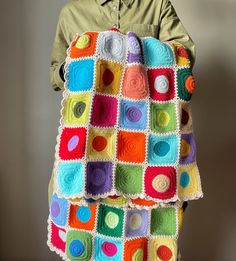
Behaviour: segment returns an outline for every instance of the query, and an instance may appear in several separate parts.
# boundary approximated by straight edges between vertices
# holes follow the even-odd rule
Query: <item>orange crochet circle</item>
[[[105,137],[101,136],[97,136],[93,138],[92,144],[93,148],[97,151],[101,151],[105,149],[107,145],[107,139]]]
[[[156,202],[152,200],[148,200],[139,198],[135,199],[132,199],[132,201],[131,199],[132,203],[142,206],[151,206],[156,204]]]
[[[195,80],[193,76],[191,75],[186,79],[185,86],[189,93],[193,93],[195,89]]]
[[[181,156],[184,157],[185,157],[190,153],[191,147],[187,140],[183,139],[181,141]]]

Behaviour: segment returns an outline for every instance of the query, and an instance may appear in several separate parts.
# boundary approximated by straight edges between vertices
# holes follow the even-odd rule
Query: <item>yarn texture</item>
[[[148,260],[173,261],[177,259],[178,246],[177,242],[182,223],[182,213],[181,202],[189,200],[195,200],[203,197],[200,175],[196,159],[196,145],[194,135],[190,101],[195,89],[195,82],[188,53],[184,46],[175,41],[162,42],[153,37],[139,37],[133,32],[123,33],[113,29],[100,32],[90,31],[75,35],[67,51],[65,67],[65,82],[61,107],[61,115],[55,151],[53,186],[53,193],[50,203],[50,211],[48,219],[48,238],[47,243],[51,251],[55,251],[63,260],[101,261],[112,260],[118,261],[127,260],[144,261]]]

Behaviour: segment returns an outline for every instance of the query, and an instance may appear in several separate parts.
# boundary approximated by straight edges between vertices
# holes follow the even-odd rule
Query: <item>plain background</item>
[[[66,0],[1,0],[0,17],[1,43],[1,101],[0,105],[1,117],[0,138],[1,136],[0,191],[1,210],[0,231],[1,243],[0,260],[29,261],[42,261],[61,260],[57,255],[49,251],[47,246],[48,186],[54,159],[54,150],[60,117],[59,112],[62,92],[54,92],[49,82],[49,71],[50,55],[59,12]],[[194,71],[197,81],[197,88],[192,101],[195,135],[197,142],[199,169],[200,168],[203,188],[205,195],[204,199],[190,202],[189,206],[185,215],[184,228],[181,233],[180,242],[184,261],[236,261],[236,229],[235,187],[236,181],[235,159],[236,135],[235,111],[236,88],[236,53],[235,49],[236,35],[236,0],[172,0],[178,14],[197,46],[197,58]]]

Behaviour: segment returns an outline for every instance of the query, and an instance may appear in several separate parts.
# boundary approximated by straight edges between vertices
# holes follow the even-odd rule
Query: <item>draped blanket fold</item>
[[[61,117],[58,132],[53,173],[53,193],[50,200],[50,211],[48,219],[48,238],[47,243],[51,251],[55,251],[63,260],[104,261],[112,260],[116,261],[177,260],[178,238],[182,223],[182,201],[200,199],[203,195],[198,166],[196,160],[196,147],[193,130],[193,124],[190,101],[195,88],[195,84],[188,52],[185,47],[176,41],[162,42],[153,37],[139,37],[133,32],[123,33],[112,29],[100,32],[91,31],[75,35],[67,51],[65,70],[65,81],[61,106]]]

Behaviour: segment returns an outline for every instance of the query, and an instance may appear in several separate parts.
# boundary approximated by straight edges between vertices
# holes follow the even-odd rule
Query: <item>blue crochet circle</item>
[[[180,185],[184,188],[185,188],[189,185],[190,181],[190,178],[188,173],[186,172],[182,172],[181,174],[180,181]]]
[[[89,208],[84,206],[80,206],[82,207],[79,207],[76,213],[77,218],[82,222],[88,222],[91,217],[91,212]]]
[[[154,146],[153,149],[155,154],[161,157],[164,157],[170,150],[170,146],[168,142],[164,141],[159,141],[161,142],[157,142]]]
[[[80,240],[74,240],[70,243],[69,250],[72,256],[77,257],[81,256],[83,253],[85,249],[84,245],[83,244]]]

